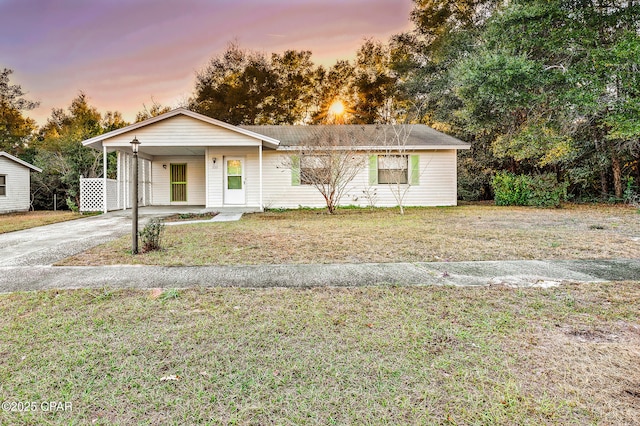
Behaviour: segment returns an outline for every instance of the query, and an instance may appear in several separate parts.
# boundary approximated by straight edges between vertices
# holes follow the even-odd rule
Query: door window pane
[[[228,160],[227,163],[227,174],[231,176],[235,175],[236,176],[241,175],[242,173],[242,165],[240,160]]]
[[[227,177],[228,183],[228,189],[242,189],[242,177],[240,176],[229,176]]]

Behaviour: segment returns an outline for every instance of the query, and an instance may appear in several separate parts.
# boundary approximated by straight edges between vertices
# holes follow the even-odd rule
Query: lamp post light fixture
[[[133,184],[132,199],[132,254],[138,254],[138,152],[140,143],[135,136],[131,142],[134,161]]]

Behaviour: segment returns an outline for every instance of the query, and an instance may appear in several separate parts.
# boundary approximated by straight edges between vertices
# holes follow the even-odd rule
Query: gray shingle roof
[[[292,147],[304,145],[313,142],[313,140],[326,137],[337,132],[342,134],[346,133],[351,136],[352,143],[359,146],[376,147],[398,146],[400,141],[400,145],[436,149],[440,148],[447,149],[468,149],[470,145],[458,139],[435,130],[427,125],[415,124],[417,125],[242,125],[238,127],[275,139],[280,140],[280,147]]]

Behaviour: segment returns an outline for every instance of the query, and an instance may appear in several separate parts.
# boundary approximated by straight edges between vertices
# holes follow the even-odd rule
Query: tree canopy
[[[570,183],[570,191],[576,196],[594,196],[600,188],[601,195],[607,197],[612,183],[615,198],[622,199],[626,180],[640,177],[637,152],[640,138],[638,113],[640,80],[638,82],[640,4],[632,1],[576,1],[553,0],[471,1],[454,2],[416,0],[412,16],[417,30],[403,38],[412,41],[414,65],[404,73],[404,91],[411,97],[425,99],[424,121],[473,142],[471,153],[463,157],[461,174],[462,192],[477,197],[488,196],[488,180],[495,171],[504,169],[519,173],[539,173],[551,171]]]
[[[23,112],[31,110],[37,107],[40,103],[24,98],[26,94],[20,85],[14,85],[10,84],[10,76],[14,71],[6,68],[5,68],[0,73],[0,151],[5,151],[15,155],[21,153],[25,147],[29,137],[36,129],[36,124],[34,120],[23,116]]]

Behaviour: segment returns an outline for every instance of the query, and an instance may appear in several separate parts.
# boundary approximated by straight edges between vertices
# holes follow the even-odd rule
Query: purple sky
[[[331,65],[338,59],[353,59],[355,52],[366,36],[385,41],[390,35],[410,29],[409,15],[412,5],[412,0],[0,0],[0,67],[13,68],[12,83],[21,84],[29,99],[41,101],[41,107],[26,114],[43,124],[54,107],[66,108],[81,89],[100,111],[120,110],[127,121],[132,121],[137,111],[152,103],[151,97],[162,104],[173,106],[192,95],[195,72],[205,66],[210,58],[222,52],[230,41],[237,40],[242,47],[267,52],[282,52],[287,49],[312,50],[315,64]]]

